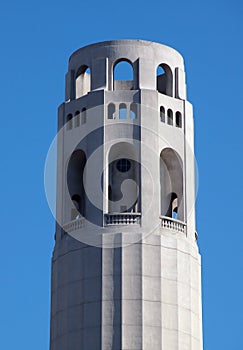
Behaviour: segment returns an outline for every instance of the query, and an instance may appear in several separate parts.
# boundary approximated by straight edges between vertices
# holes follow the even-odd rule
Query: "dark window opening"
[[[181,128],[182,126],[182,117],[180,112],[176,112],[176,127],[177,127]]]
[[[127,159],[119,159],[117,162],[116,168],[117,166],[118,171],[123,172],[121,173],[128,172],[130,170],[131,166],[131,162]]]
[[[85,205],[86,198],[84,180],[85,182],[85,171],[86,157],[85,153],[81,150],[77,150],[72,153],[69,161],[67,171],[67,184],[72,206],[70,207],[71,215],[71,220],[74,220],[82,216],[85,217],[85,209],[86,203]]]
[[[157,68],[157,90],[158,92],[168,96],[172,96],[172,74],[171,70],[169,66],[165,64],[160,64]]]
[[[66,129],[68,130],[72,129],[72,118],[73,118],[72,114],[70,114],[67,116],[67,120]]]
[[[74,121],[75,127],[79,127],[80,125],[80,113],[81,112],[77,111],[76,110],[75,115]]]
[[[165,148],[161,151],[160,158],[160,193],[161,211],[161,215],[183,221],[184,219],[184,214],[183,191],[183,164],[181,159],[179,155],[173,149],[169,148]]]
[[[165,123],[165,109],[162,105],[160,108],[160,121],[164,123]]]
[[[87,115],[87,111],[86,108],[83,108],[81,114],[81,124],[85,124],[86,122]]]
[[[138,107],[136,103],[132,103],[130,106],[130,119],[133,120],[137,118],[137,112],[138,108],[136,107]]]
[[[108,119],[115,119],[115,105],[112,103],[111,102],[108,106]]]
[[[167,114],[167,119],[168,125],[173,125],[173,111],[170,109],[168,109]]]
[[[112,145],[109,154],[109,165],[108,184],[107,188],[108,194],[108,213],[135,212],[140,212],[140,165],[137,159],[137,151],[134,145],[124,142],[120,142]]]

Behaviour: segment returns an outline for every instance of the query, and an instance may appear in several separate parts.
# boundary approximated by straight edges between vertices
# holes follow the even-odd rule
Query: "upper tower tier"
[[[183,58],[178,52],[167,46],[142,40],[119,40],[93,44],[80,49],[71,55],[66,79],[66,100],[59,108],[59,134],[57,202],[57,221],[64,230],[69,232],[77,228],[86,232],[89,226],[92,233],[120,230],[122,224],[122,232],[129,231],[129,240],[131,229],[138,235],[153,231],[152,226],[164,231],[170,228],[177,232],[182,232],[194,242],[195,240],[194,138],[192,106],[186,99],[186,88]],[[116,74],[123,61],[131,69],[129,78]],[[56,236],[62,238],[61,230]]]
[[[66,78],[66,102],[80,97],[86,94],[90,91],[101,90],[112,91],[117,89],[122,86],[114,83],[114,67],[121,61],[127,61],[132,65],[133,71],[133,82],[129,85],[123,85],[123,89],[134,90],[144,89],[155,90],[175,98],[182,99],[186,99],[186,90],[185,81],[184,64],[182,56],[174,49],[164,45],[147,41],[139,40],[116,40],[98,43],[86,46],[74,52],[70,58],[68,72]],[[161,67],[161,74],[157,75],[158,67]]]

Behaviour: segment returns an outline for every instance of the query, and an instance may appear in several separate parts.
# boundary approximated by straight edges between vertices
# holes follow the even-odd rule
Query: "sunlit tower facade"
[[[198,251],[195,221],[195,170],[193,112],[192,105],[187,101],[184,65],[182,56],[172,48],[160,44],[137,40],[120,40],[93,44],[78,50],[71,55],[66,80],[66,101],[58,108],[57,195],[55,245],[52,262],[51,329],[50,350],[202,350],[201,269],[201,261]],[[116,75],[122,65],[127,65],[131,72],[129,78]]]

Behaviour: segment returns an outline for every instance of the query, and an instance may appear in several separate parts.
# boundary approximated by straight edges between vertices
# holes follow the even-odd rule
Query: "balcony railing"
[[[105,224],[108,225],[127,225],[140,224],[141,222],[141,213],[109,213],[105,214]]]
[[[164,216],[160,216],[161,222],[161,227],[167,229],[179,232],[186,234],[186,223],[183,222],[169,217]]]
[[[80,217],[82,218],[78,218],[67,223],[68,224],[63,225],[63,229],[68,232],[71,232],[79,229],[84,227],[84,221],[85,221],[84,217]]]
[[[141,224],[141,213],[106,213],[105,216],[105,225],[126,225]],[[164,216],[160,216],[161,222],[161,227],[167,229],[179,232],[186,234],[187,226],[184,222],[168,217]],[[85,225],[85,218],[81,217],[71,221],[63,225],[63,229],[68,232],[71,232],[83,228]],[[199,235],[195,231],[195,239],[197,240]]]

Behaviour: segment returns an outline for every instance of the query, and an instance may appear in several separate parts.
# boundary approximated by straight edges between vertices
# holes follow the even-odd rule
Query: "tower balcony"
[[[105,226],[120,225],[132,225],[136,224],[140,225],[141,223],[141,213],[108,213],[104,215],[105,221]],[[68,232],[72,232],[81,229],[85,227],[85,217],[81,217],[70,221],[63,225],[63,227],[64,231]]]
[[[104,216],[105,222],[105,226],[120,225],[141,225],[141,213],[106,213]],[[172,231],[182,233],[186,235],[187,233],[187,226],[185,222],[165,216],[160,216],[161,228]],[[63,229],[68,232],[72,232],[85,227],[85,217],[80,217],[69,222],[63,225]],[[195,240],[197,240],[199,235],[195,231]]]
[[[85,219],[84,217],[80,217],[80,218],[75,219],[69,222],[64,225],[63,224],[63,229],[67,232],[72,232],[77,230],[83,228],[85,223]]]

